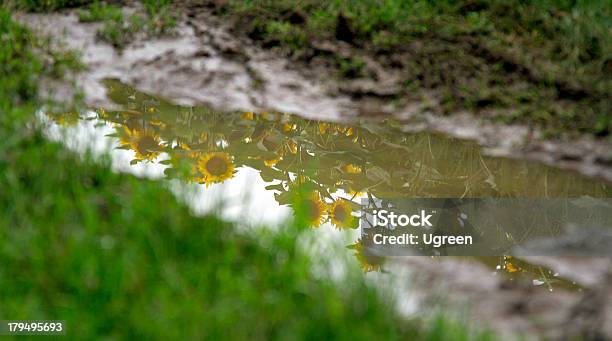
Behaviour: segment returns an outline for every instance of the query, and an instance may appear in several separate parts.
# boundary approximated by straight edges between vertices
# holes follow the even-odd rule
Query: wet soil
[[[612,312],[610,306],[612,300],[611,261],[607,258],[577,258],[533,257],[528,260],[532,262],[550,265],[550,269],[569,270],[566,274],[573,273],[578,283],[584,287],[577,292],[562,291],[546,292],[524,281],[508,281],[499,276],[491,276],[491,271],[480,263],[463,261],[456,259],[446,259],[436,266],[432,266],[431,260],[423,257],[402,257],[389,266],[389,270],[400,272],[407,267],[412,270],[410,281],[406,282],[406,292],[417,290],[420,294],[421,306],[436,307],[445,311],[455,311],[464,321],[482,321],[506,339],[514,339],[518,336],[528,339],[565,340],[581,339],[588,340],[607,340],[612,338]]]

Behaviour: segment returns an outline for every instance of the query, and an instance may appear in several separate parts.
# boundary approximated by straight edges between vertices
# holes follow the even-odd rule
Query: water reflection
[[[118,110],[97,109],[95,120],[112,126],[112,132],[106,135],[117,139],[118,148],[134,152],[129,165],[156,164],[162,166],[165,177],[201,184],[204,188],[232,181],[242,169],[255,170],[268,191],[279,206],[291,206],[293,188],[306,186],[312,190],[302,196],[306,219],[313,228],[327,223],[341,230],[356,228],[358,223],[354,213],[359,198],[473,197],[576,197],[586,195],[594,197],[609,197],[611,190],[605,183],[533,163],[483,156],[480,149],[473,143],[427,134],[404,134],[394,122],[361,122],[350,125],[308,120],[287,113],[265,112],[260,113],[248,112],[222,113],[203,107],[182,107],[139,92],[116,81],[108,81],[108,95],[122,109]],[[360,241],[351,246],[365,271],[378,270],[380,259],[363,254]],[[73,126],[84,117],[77,112],[47,113],[48,117],[60,125]],[[505,265],[500,270],[516,273]]]

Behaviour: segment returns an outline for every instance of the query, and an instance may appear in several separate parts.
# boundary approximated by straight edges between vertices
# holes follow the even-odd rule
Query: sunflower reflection
[[[348,246],[348,248],[355,250],[355,256],[357,260],[359,265],[363,272],[379,271],[381,267],[381,261],[378,257],[372,256],[367,254],[363,246],[363,240],[359,239],[355,244]]]
[[[225,181],[233,176],[235,168],[234,164],[230,155],[224,152],[216,152],[212,153],[208,153],[199,158],[197,162],[197,168],[203,176],[204,182],[207,184],[216,183],[220,183]]]
[[[121,146],[127,147],[135,152],[135,156],[136,160],[146,160],[151,161],[156,159],[160,154],[160,136],[151,131],[142,131],[135,129],[131,129],[126,126],[123,126],[123,134],[120,135],[119,142]]]
[[[355,219],[352,215],[352,209],[348,202],[344,200],[340,199],[335,201],[330,207],[329,212],[329,216],[332,222],[337,228],[341,229],[345,228],[352,227]]]
[[[314,192],[309,195],[305,198],[301,202],[305,215],[304,219],[305,219],[307,224],[312,227],[317,228],[325,222],[327,218],[326,209],[326,205],[321,199],[318,193]]]

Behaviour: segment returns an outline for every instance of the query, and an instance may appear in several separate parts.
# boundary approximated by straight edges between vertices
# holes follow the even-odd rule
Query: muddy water
[[[216,210],[225,217],[249,225],[277,225],[292,216],[292,189],[308,186],[306,222],[314,228],[346,235],[353,245],[351,250],[365,271],[380,270],[381,260],[361,254],[355,212],[359,198],[474,197],[610,197],[612,189],[608,184],[572,173],[529,162],[484,156],[475,143],[424,133],[406,134],[393,121],[377,122],[367,121],[342,124],[304,119],[288,113],[268,112],[216,112],[204,107],[179,106],[157,97],[147,95],[116,81],[106,81],[108,96],[119,110],[101,108],[85,113],[46,113],[46,118],[53,122],[49,134],[75,148],[112,149],[113,165],[117,170],[131,172],[139,175],[175,179],[173,186],[191,190],[190,203],[199,214]],[[518,260],[502,257],[479,258],[496,273],[502,273],[511,279],[526,278],[533,281],[533,285],[548,288],[579,289],[574,283],[565,280],[554,271]]]

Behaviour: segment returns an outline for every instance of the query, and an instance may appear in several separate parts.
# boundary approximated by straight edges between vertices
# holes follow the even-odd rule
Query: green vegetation
[[[122,23],[124,18],[123,17],[123,12],[120,7],[104,4],[106,3],[95,2],[89,6],[88,10],[79,10],[79,20],[82,22],[91,22],[106,21],[118,23]]]
[[[466,325],[451,321],[449,321],[444,315],[440,314],[435,316],[431,323],[427,328],[423,335],[422,339],[427,341],[442,340],[469,341],[478,341],[495,340],[496,336],[489,332],[485,332],[477,334],[470,334],[466,329]]]
[[[91,2],[91,0],[13,0],[12,2],[16,3],[20,7],[24,8],[28,10],[37,12],[48,11],[81,6],[87,4]],[[8,0],[9,4],[12,0]]]
[[[562,0],[502,1],[466,0],[462,1],[342,0],[323,2],[314,0],[300,1],[290,0],[274,1],[233,0],[221,7],[221,12],[235,16],[241,23],[235,26],[245,30],[248,35],[269,47],[277,46],[295,57],[309,61],[316,56],[330,52],[319,50],[317,43],[342,41],[352,47],[354,55],[370,55],[387,67],[395,68],[405,81],[404,95],[417,97],[426,92],[434,92],[441,104],[441,113],[466,109],[510,123],[519,122],[540,126],[550,133],[577,132],[607,137],[612,129],[611,93],[612,88],[612,2],[604,0],[588,1]],[[346,78],[360,77],[367,73],[344,72],[347,63],[332,62]]]
[[[143,13],[138,12],[128,15],[124,13],[122,7],[97,0],[7,0],[9,6],[36,12],[51,11],[77,7],[86,7],[78,9],[79,21],[84,22],[103,22],[102,26],[98,32],[98,39],[111,44],[120,50],[135,38],[137,34],[143,34],[149,36],[157,36],[169,33],[176,24],[176,16],[172,12],[170,0],[142,0]]]
[[[135,35],[139,33],[143,33],[152,36],[168,33],[172,27],[176,26],[176,19],[170,11],[169,0],[144,0],[143,4],[146,14],[137,13],[125,16],[121,7],[96,1],[90,5],[87,9],[79,11],[79,20],[82,22],[102,22],[103,26],[99,29],[98,34],[99,39],[107,42],[118,48],[122,48],[134,39]]]
[[[95,4],[90,7],[90,12],[84,11],[80,13],[79,18],[82,22],[88,22],[103,21],[103,26],[97,32],[97,37],[101,40],[109,43],[118,48],[122,48],[134,39],[134,35],[143,27],[144,22],[144,18],[139,15],[134,14],[124,18],[123,12],[121,8],[110,5],[101,5]]]
[[[361,77],[365,75],[364,70],[365,65],[364,61],[359,58],[342,58],[338,60],[339,70],[342,76],[346,77],[351,78]]]
[[[63,319],[67,321],[68,337],[81,339],[114,338],[182,339],[219,338],[294,339],[365,338],[446,340],[491,339],[488,335],[473,335],[464,327],[437,323],[426,327],[415,321],[401,321],[394,315],[393,306],[365,283],[361,275],[352,270],[341,284],[312,272],[312,265],[326,260],[311,259],[299,246],[297,240],[304,230],[291,225],[277,232],[260,232],[257,238],[237,233],[234,226],[213,217],[196,218],[159,183],[110,172],[108,160],[94,160],[89,156],[79,156],[45,139],[33,120],[33,113],[43,103],[37,96],[37,84],[41,78],[61,74],[55,69],[66,64],[59,53],[48,65],[42,62],[46,56],[34,47],[40,43],[30,32],[12,21],[10,11],[0,6],[0,76],[3,80],[0,90],[0,249],[0,316],[4,319]]]

